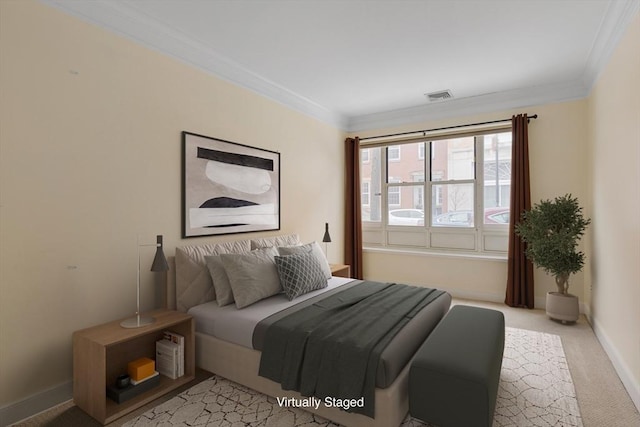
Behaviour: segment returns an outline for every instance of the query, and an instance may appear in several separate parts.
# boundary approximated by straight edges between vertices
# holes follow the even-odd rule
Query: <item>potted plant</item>
[[[569,279],[570,275],[578,272],[583,268],[585,255],[577,249],[578,243],[590,221],[584,218],[577,199],[568,194],[560,197],[556,197],[553,201],[547,200],[539,201],[531,210],[523,212],[521,220],[515,227],[515,231],[527,245],[525,254],[534,264],[555,277],[558,292],[548,292],[547,297],[547,314],[553,319],[573,321],[578,320],[578,301],[576,297],[568,293]]]

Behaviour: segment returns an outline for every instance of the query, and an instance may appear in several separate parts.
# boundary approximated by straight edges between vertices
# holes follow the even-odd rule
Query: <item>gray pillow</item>
[[[216,296],[216,300],[219,306],[224,306],[233,303],[234,299],[230,283],[220,256],[219,254],[214,256],[204,256],[206,264],[211,276]]]
[[[286,296],[290,300],[314,290],[325,288],[328,283],[320,263],[314,255],[310,253],[299,253],[301,254],[282,256],[276,256],[275,261],[282,286]]]
[[[279,247],[278,251],[281,256],[291,255],[305,253],[309,253],[313,255],[318,261],[321,267],[326,279],[332,278],[331,269],[323,251],[318,243],[314,241],[314,242],[307,244],[299,246],[283,247]]]
[[[270,248],[259,249],[243,254],[220,254],[221,260],[229,280],[233,295],[237,308],[242,308],[273,295],[280,293],[282,289],[274,259],[277,254],[277,250],[272,247]]]

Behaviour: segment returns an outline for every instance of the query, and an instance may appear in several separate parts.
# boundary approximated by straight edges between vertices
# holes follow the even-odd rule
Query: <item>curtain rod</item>
[[[476,126],[490,124],[505,122],[513,120],[510,118],[498,120],[482,122],[466,124],[461,125],[438,128],[422,130],[407,132],[392,134],[360,138],[360,141],[371,139],[386,138],[400,136],[437,131],[445,130],[454,129],[465,127]],[[537,119],[538,115],[535,114],[527,117],[528,121],[532,119]]]

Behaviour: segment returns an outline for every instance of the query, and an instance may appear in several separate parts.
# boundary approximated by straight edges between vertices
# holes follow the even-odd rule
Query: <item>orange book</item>
[[[149,358],[143,357],[128,363],[128,374],[132,380],[136,381],[140,381],[145,379],[155,374],[155,361]]]

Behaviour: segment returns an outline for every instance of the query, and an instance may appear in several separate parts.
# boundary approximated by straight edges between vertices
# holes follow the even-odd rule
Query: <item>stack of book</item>
[[[127,369],[129,380],[128,384],[122,386],[118,384],[111,384],[107,386],[107,396],[111,399],[118,403],[122,403],[147,391],[150,390],[160,384],[159,372],[155,368],[155,362],[149,358],[144,357],[135,360],[128,363]]]
[[[151,379],[159,375],[158,371],[155,370],[155,362],[151,359],[144,357],[131,362],[128,365],[128,372],[130,379],[130,384],[135,386]]]
[[[156,368],[159,373],[172,379],[176,379],[184,375],[184,336],[165,330],[163,339],[156,342]]]

